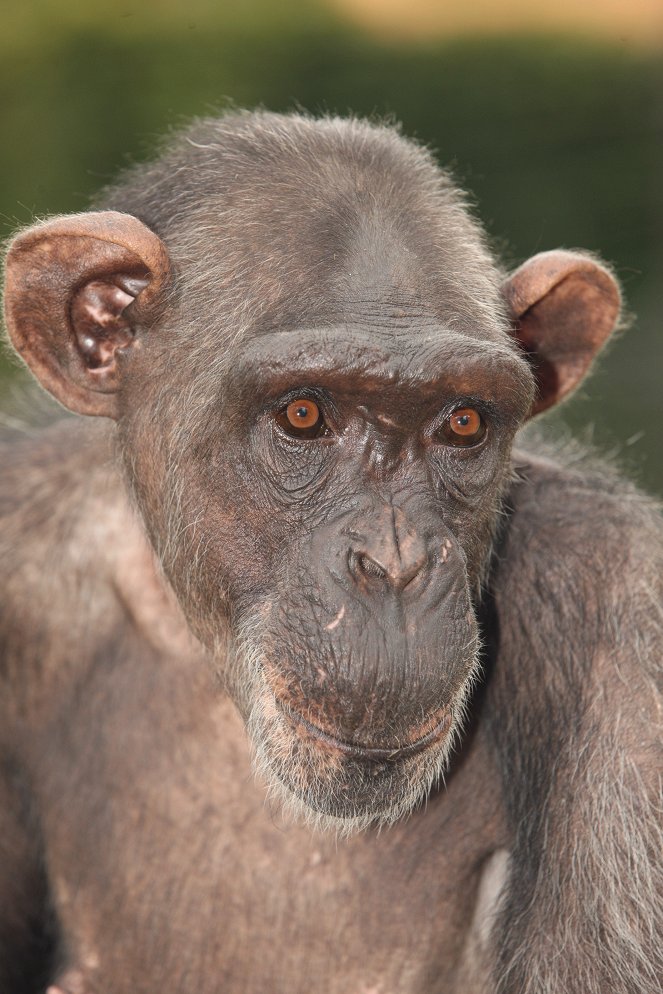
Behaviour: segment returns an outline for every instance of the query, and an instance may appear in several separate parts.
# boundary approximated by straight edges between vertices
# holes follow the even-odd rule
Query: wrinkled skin
[[[315,335],[280,333],[262,336],[238,355],[226,403],[241,412],[228,427],[211,422],[209,434],[224,437],[224,447],[191,469],[183,517],[207,505],[205,517],[189,529],[193,543],[182,542],[168,574],[175,585],[194,554],[193,542],[204,545],[205,555],[194,579],[200,601],[215,584],[222,587],[234,609],[233,629],[243,645],[227,677],[228,688],[248,721],[263,759],[289,791],[317,811],[340,818],[390,818],[421,797],[422,789],[439,775],[468,683],[476,669],[478,633],[472,598],[486,563],[495,522],[495,505],[505,481],[505,454],[529,396],[529,373],[520,359],[502,345],[456,372],[453,336],[432,324],[423,349],[409,340],[391,355],[362,328],[327,329],[316,347]],[[479,446],[457,450],[441,441],[439,431],[446,409],[475,396],[492,411],[491,428]],[[292,438],[274,420],[292,393],[309,392],[325,412],[328,435],[315,439]],[[149,505],[145,513],[155,531],[168,516]],[[134,465],[154,456],[131,451]],[[256,672],[247,672],[243,657],[250,655]],[[200,619],[208,629],[217,619]]]
[[[606,474],[562,468],[544,457],[511,452],[518,428],[574,390],[619,319],[619,290],[609,270],[587,254],[542,252],[507,277],[491,257],[457,190],[424,153],[388,130],[362,124],[256,114],[200,123],[106,194],[103,210],[51,220],[17,235],[7,257],[5,311],[11,341],[47,390],[77,414],[102,416],[98,428],[70,421],[6,447],[7,482],[0,490],[6,595],[0,630],[3,658],[0,881],[9,897],[0,917],[0,990],[70,994],[172,990],[251,992],[321,990],[416,994],[647,991],[655,968],[657,843],[654,662],[660,658],[660,523],[654,507]],[[624,874],[624,851],[639,855],[637,903]],[[632,575],[626,599],[611,578]],[[618,690],[626,679],[634,697],[626,707]],[[594,907],[601,880],[610,904]],[[619,787],[604,773],[617,763]]]

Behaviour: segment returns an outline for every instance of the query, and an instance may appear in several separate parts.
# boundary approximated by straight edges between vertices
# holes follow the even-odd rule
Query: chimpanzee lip
[[[292,723],[298,724],[325,746],[338,751],[350,758],[378,762],[390,762],[399,761],[424,750],[441,739],[448,733],[451,722],[451,711],[447,705],[440,709],[423,725],[428,730],[413,741],[403,745],[396,745],[390,748],[369,747],[338,739],[309,721],[296,711],[288,704],[275,696],[276,705]]]

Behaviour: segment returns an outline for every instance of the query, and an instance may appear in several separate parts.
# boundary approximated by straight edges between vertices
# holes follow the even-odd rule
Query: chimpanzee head
[[[540,254],[506,278],[489,253],[460,193],[426,153],[391,130],[361,122],[262,114],[237,114],[198,123],[177,138],[154,164],[138,168],[107,194],[101,211],[50,220],[18,235],[7,256],[6,319],[13,342],[42,383],[70,410],[115,419],[126,475],[152,542],[194,632],[208,648],[246,721],[264,777],[303,809],[351,827],[394,819],[413,806],[442,772],[477,670],[480,641],[476,611],[511,469],[510,452],[515,433],[528,417],[561,399],[579,382],[618,318],[619,292],[606,269],[586,255],[559,251]]]

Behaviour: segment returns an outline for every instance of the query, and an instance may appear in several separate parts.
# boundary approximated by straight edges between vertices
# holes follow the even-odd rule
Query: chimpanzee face
[[[214,586],[221,592],[229,611],[233,648],[224,680],[245,715],[265,777],[317,812],[355,822],[396,817],[415,802],[443,768],[476,667],[479,642],[474,606],[497,521],[513,435],[532,404],[532,374],[508,338],[473,338],[418,319],[408,335],[390,336],[387,326],[378,333],[362,325],[276,331],[245,341],[234,354],[215,419],[177,465],[187,479],[186,496],[179,502],[181,555],[198,567],[188,574],[190,586],[199,588],[207,640],[222,621],[204,593]]]

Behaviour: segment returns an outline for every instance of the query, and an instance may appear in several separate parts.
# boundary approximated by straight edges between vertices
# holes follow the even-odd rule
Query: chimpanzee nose
[[[376,527],[371,534],[357,535],[348,557],[348,567],[356,583],[369,586],[374,589],[390,589],[400,592],[421,574],[428,562],[428,553],[424,541],[404,524],[402,512],[390,510],[387,522],[384,517],[375,523]]]
[[[364,580],[372,586],[378,587],[383,586],[399,591],[403,590],[421,571],[427,560],[425,553],[410,561],[388,562],[390,561],[381,562],[375,554],[353,551],[350,555],[349,568],[356,580]]]

